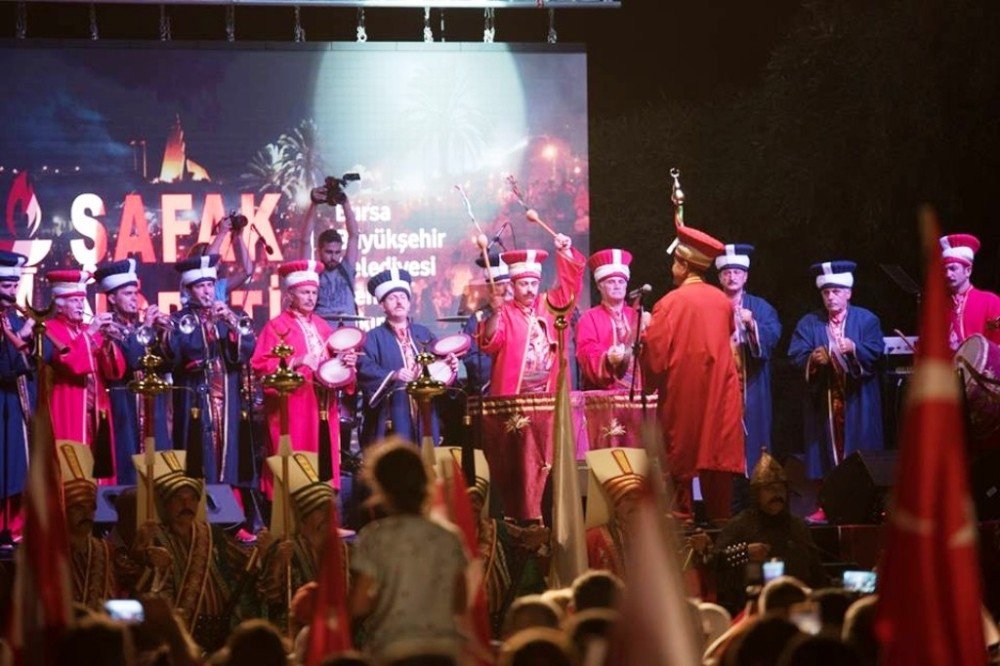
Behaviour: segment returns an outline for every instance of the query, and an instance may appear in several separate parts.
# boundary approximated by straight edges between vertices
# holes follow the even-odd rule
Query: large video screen
[[[481,273],[474,267],[476,222],[489,237],[498,233],[505,248],[553,247],[548,233],[528,222],[508,180],[513,176],[525,202],[587,255],[589,226],[586,59],[581,49],[477,44],[404,44],[212,45],[102,42],[38,46],[10,43],[0,46],[5,102],[0,108],[0,198],[5,224],[0,226],[0,246],[28,255],[30,268],[21,286],[21,298],[44,304],[49,296],[43,272],[56,267],[92,267],[107,259],[141,258],[142,292],[147,301],[168,309],[179,304],[179,280],[173,266],[199,242],[212,240],[220,220],[236,211],[252,222],[243,232],[254,263],[252,280],[230,298],[262,323],[283,307],[276,268],[284,260],[308,257],[311,243],[302,229],[310,191],[328,176],[361,175],[346,188],[361,227],[356,293],[361,312],[374,318],[382,313],[364,288],[369,276],[394,265],[414,275],[414,320],[429,324],[468,309]],[[324,205],[317,208],[317,230],[345,227],[340,209]],[[223,245],[224,274],[234,260],[230,241]],[[104,302],[92,287],[91,307],[101,311]]]

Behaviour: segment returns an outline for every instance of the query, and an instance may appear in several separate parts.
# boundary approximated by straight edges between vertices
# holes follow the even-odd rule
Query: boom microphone
[[[644,284],[629,292],[626,297],[626,300],[633,301],[637,299],[650,292],[651,292],[652,288],[649,284]]]

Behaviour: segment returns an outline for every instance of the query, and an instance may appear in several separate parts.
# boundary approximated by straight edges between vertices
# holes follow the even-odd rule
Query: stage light
[[[558,155],[558,149],[556,145],[551,143],[547,143],[543,148],[541,154],[543,158],[552,161],[556,159]]]
[[[43,165],[42,170],[44,171],[48,171],[48,167],[47,165]]]

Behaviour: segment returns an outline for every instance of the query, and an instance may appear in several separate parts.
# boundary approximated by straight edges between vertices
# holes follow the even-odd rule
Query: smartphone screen
[[[865,594],[870,594],[876,592],[877,576],[875,571],[853,570],[848,570],[843,572],[843,585],[844,589]]]
[[[763,563],[762,567],[763,571],[763,581],[766,583],[774,579],[784,575],[784,562],[781,560],[774,559]]]
[[[104,606],[106,611],[111,618],[115,620],[130,624],[142,622],[144,618],[144,613],[142,605],[139,600],[131,599],[111,599],[106,601]]]

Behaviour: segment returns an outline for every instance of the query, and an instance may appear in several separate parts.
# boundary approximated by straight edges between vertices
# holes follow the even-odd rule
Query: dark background
[[[657,297],[669,287],[669,265],[663,251],[673,237],[668,170],[679,166],[687,199],[685,221],[726,241],[756,244],[749,289],[773,302],[781,314],[787,337],[797,318],[820,303],[807,267],[814,262],[842,258],[859,262],[853,302],[879,313],[885,330],[915,331],[914,300],[888,280],[878,263],[899,264],[919,280],[916,228],[917,205],[934,204],[946,232],[974,232],[983,242],[973,281],[995,291],[1000,284],[997,262],[1000,228],[994,221],[994,195],[1000,172],[1000,39],[1000,2],[940,0],[724,1],[624,0],[624,8],[556,11],[559,42],[584,42],[589,54],[591,248],[622,246],[634,252],[633,283],[650,282]],[[158,39],[159,7],[150,5],[98,5],[98,25],[101,39]],[[28,3],[28,38],[89,38],[88,6]],[[776,449],[779,453],[799,449],[798,377],[783,360],[776,365]],[[236,11],[236,40],[292,40],[292,8],[239,7]],[[170,7],[173,40],[225,40],[224,7]],[[422,39],[422,10],[368,9],[365,22],[370,40],[413,41]],[[355,9],[302,8],[302,21],[308,41],[355,40]],[[534,10],[497,11],[497,42],[544,42],[548,25],[547,12]],[[482,10],[446,10],[447,41],[477,41],[482,39]],[[0,3],[0,37],[14,37],[15,3]],[[0,73],[4,104],[17,103],[17,91],[4,90]],[[432,11],[432,27],[439,40],[439,10]]]

